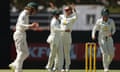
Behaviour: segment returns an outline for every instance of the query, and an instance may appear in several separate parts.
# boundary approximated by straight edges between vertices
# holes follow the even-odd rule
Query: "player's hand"
[[[66,29],[65,32],[70,32],[70,30],[68,29]]]
[[[39,24],[37,22],[33,22],[35,23],[32,23],[30,29],[34,30],[35,31],[39,30],[40,28],[39,29]]]
[[[35,22],[33,22],[32,25],[33,28],[38,28],[39,27],[39,23]]]
[[[70,3],[72,4],[70,5],[73,11],[74,10],[76,13],[75,4],[74,3]]]

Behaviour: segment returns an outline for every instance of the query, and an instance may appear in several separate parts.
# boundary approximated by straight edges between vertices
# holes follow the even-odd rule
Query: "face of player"
[[[69,9],[65,10],[66,17],[67,16],[69,16],[72,12],[72,10],[70,9]]]
[[[108,16],[103,16],[103,21],[107,21],[108,20]]]
[[[59,19],[59,15],[55,15],[56,19]]]
[[[33,8],[30,10],[29,11],[29,15],[33,15],[37,13],[37,10]]]
[[[32,10],[32,15],[36,14],[37,12],[37,10],[35,9]]]

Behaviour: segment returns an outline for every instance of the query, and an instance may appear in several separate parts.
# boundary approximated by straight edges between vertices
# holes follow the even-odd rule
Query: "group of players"
[[[60,11],[57,10],[52,12],[53,16],[50,23],[50,34],[47,39],[47,41],[50,45],[50,53],[49,57],[48,62],[45,68],[49,71],[47,72],[55,72],[56,70],[59,72],[65,71],[66,72],[70,72],[70,66],[71,62],[70,57],[70,51],[72,40],[71,36],[72,28],[72,27],[74,23],[77,19],[77,14],[74,5],[71,5],[64,7],[64,14],[60,14]],[[23,63],[25,59],[29,56],[29,52],[26,39],[26,33],[25,31],[29,29],[36,30],[37,30],[38,27],[39,29],[39,25],[40,24],[36,23],[29,24],[29,15],[32,15],[36,13],[37,11],[38,4],[34,2],[31,2],[27,4],[24,9],[20,14],[17,21],[16,26],[16,30],[13,35],[13,38],[15,43],[17,55],[15,60],[11,63],[10,62],[9,66],[13,72],[22,72]],[[93,29],[91,35],[92,33],[92,38],[94,41],[96,35],[95,35],[97,30],[99,31],[98,40],[100,42],[98,42],[102,53],[103,61],[104,72],[108,72],[109,70],[109,66],[114,56],[114,54],[115,48],[114,48],[112,36],[115,32],[115,25],[114,21],[110,18],[109,17],[109,10],[106,8],[104,8],[101,12],[102,17],[99,19],[97,21]],[[65,69],[63,70],[63,66],[66,66],[64,67]],[[65,61],[65,65],[64,65],[64,61]]]

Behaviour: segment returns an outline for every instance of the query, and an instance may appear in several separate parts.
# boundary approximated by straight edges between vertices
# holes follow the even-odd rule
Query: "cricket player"
[[[94,27],[93,26],[92,35],[92,39],[95,39],[96,38],[95,35],[97,29],[99,31],[98,40],[99,45],[102,53],[103,62],[104,72],[108,72],[109,70],[109,66],[111,63],[114,56],[115,48],[114,48],[112,36],[113,36],[116,30],[114,21],[112,20],[114,19],[109,18],[109,10],[107,8],[103,8],[105,9],[102,9],[101,13],[102,17],[99,19],[97,21]]]
[[[70,50],[72,41],[71,34],[73,25],[77,18],[77,16],[76,12],[75,7],[71,5],[72,6],[67,6],[64,8],[65,14],[60,15],[60,18],[61,22],[60,27],[63,29],[68,29],[71,31],[69,32],[61,32],[61,36],[62,40],[63,51],[65,62],[65,71],[68,72],[69,72],[69,67],[71,63],[70,56]]]
[[[17,21],[16,26],[16,30],[13,35],[13,38],[15,43],[16,51],[17,55],[15,61],[10,64],[9,65],[9,66],[12,70],[12,72],[22,72],[23,63],[25,59],[29,56],[29,52],[26,39],[26,30],[30,29],[34,29],[35,27],[39,27],[38,23],[35,23],[29,24],[29,15],[32,15],[36,13],[37,11],[38,4],[34,2],[31,2],[27,4],[24,9],[20,14]]]
[[[61,29],[60,26],[60,22],[59,17],[60,11],[57,10],[53,12],[53,17],[50,24],[50,32],[51,32],[47,39],[47,41],[50,45],[50,53],[48,61],[48,64],[46,65],[46,69],[48,69],[48,72],[52,72],[56,71],[52,69],[54,68],[52,68],[54,64],[55,59],[57,59],[57,66],[56,66],[58,70],[58,72],[61,72],[62,69],[63,55],[62,56],[63,52],[62,54],[63,51],[61,47],[60,49],[61,37],[60,35],[62,31],[65,32],[63,31],[68,32],[70,31],[68,29],[64,30],[66,29]]]

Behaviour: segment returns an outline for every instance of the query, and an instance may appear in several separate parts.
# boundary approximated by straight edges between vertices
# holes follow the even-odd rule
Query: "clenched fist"
[[[40,25],[36,22],[33,22],[32,25],[33,28],[38,28],[39,26]]]

